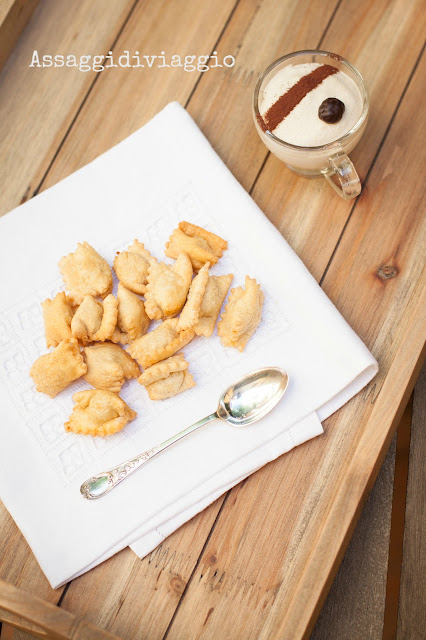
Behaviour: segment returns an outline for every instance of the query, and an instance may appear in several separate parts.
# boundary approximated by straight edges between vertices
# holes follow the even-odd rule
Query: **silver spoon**
[[[83,496],[90,500],[96,499],[104,495],[126,478],[143,464],[162,451],[184,437],[211,421],[220,419],[236,427],[243,427],[252,423],[265,416],[280,400],[288,385],[288,374],[279,368],[271,367],[259,369],[248,374],[236,382],[223,392],[219,400],[217,411],[206,417],[161,443],[116,467],[93,476],[84,482],[81,486],[80,491]]]

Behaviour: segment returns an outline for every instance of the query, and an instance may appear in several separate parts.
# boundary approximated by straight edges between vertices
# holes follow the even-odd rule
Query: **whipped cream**
[[[284,141],[294,145],[308,147],[324,145],[334,141],[341,137],[351,130],[361,116],[363,105],[362,96],[355,82],[345,73],[341,70],[325,78],[321,83],[307,94],[281,122],[273,131],[274,135]],[[305,63],[307,64],[288,65],[273,75],[259,96],[260,113],[263,117],[271,106],[303,77],[322,65],[318,63]],[[319,105],[328,98],[337,98],[345,104],[345,110],[341,119],[338,123],[329,124],[319,118],[318,113]]]

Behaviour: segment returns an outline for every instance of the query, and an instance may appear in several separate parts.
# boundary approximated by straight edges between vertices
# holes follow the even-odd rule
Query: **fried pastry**
[[[147,389],[150,399],[155,400],[160,400],[168,398],[195,386],[195,382],[188,370],[189,365],[185,360],[183,353],[179,353],[164,360],[146,369],[138,379],[138,382],[143,385]]]
[[[190,342],[194,336],[194,329],[188,329],[181,332],[177,331],[178,318],[164,320],[157,328],[131,343],[127,349],[131,356],[144,368],[150,367],[152,365],[165,359],[174,354]]]
[[[218,276],[210,276],[206,288],[201,304],[200,308],[198,321],[194,327],[195,333],[200,336],[210,337],[213,333],[216,322],[221,308],[228,291],[233,278],[233,274]]]
[[[45,330],[46,344],[47,348],[56,347],[62,341],[71,338],[71,322],[73,315],[73,308],[64,292],[60,292],[52,299],[46,299],[42,304]]]
[[[166,244],[166,248],[165,252],[166,256],[176,259],[181,252],[185,252],[189,255],[194,269],[199,270],[207,261],[211,264],[216,264],[218,260],[223,254],[223,250],[227,249],[227,242],[218,236],[196,225],[183,221],[179,223],[178,228],[174,230]]]
[[[102,303],[98,301],[92,296],[85,296],[81,304],[77,309],[71,323],[71,328],[72,336],[78,339],[83,346],[93,341],[104,341],[111,338],[116,326],[118,314],[118,303],[116,298],[110,293]]]
[[[120,342],[123,344],[127,344],[143,335],[147,332],[150,322],[150,320],[146,313],[144,303],[136,294],[132,292],[119,282],[117,291],[118,309],[118,313],[117,326],[114,333],[111,338],[113,342]]]
[[[148,269],[152,257],[149,251],[143,247],[145,246],[136,239],[135,239],[132,245],[125,251],[119,252],[114,259],[113,266],[118,278],[123,285],[133,293],[144,294],[146,289]]]
[[[209,278],[209,271],[210,263],[206,262],[192,282],[189,291],[187,299],[179,318],[177,329],[179,331],[192,327],[197,323],[199,318],[201,305]]]
[[[138,378],[138,382],[144,386],[147,386],[159,380],[166,378],[170,373],[187,370],[189,366],[184,357],[183,351],[170,357],[147,368]]]
[[[218,333],[224,346],[230,346],[242,351],[260,323],[264,295],[255,279],[246,276],[245,281],[245,290],[241,287],[233,288],[224,312],[218,325]]]
[[[64,425],[67,432],[73,431],[74,433],[95,436],[104,436],[113,434],[118,432],[130,421],[134,419],[137,415],[118,395],[110,391],[98,389],[79,391],[73,395],[74,407],[68,422]]]
[[[119,393],[126,379],[134,378],[139,376],[140,370],[137,364],[130,356],[130,355],[119,346],[110,342],[102,342],[86,347],[83,351],[84,360],[87,366],[87,371],[83,377],[93,387]]]
[[[93,337],[100,328],[101,327],[103,312],[103,305],[91,295],[86,295],[77,309],[72,319],[71,328],[72,336],[76,338],[84,345],[93,340]]]
[[[37,391],[45,393],[53,398],[75,380],[87,372],[87,367],[80,352],[78,341],[74,338],[62,341],[53,351],[38,358],[34,363],[29,373],[34,380]]]
[[[96,250],[86,242],[78,243],[76,251],[61,258],[59,262],[59,267],[65,283],[66,288],[70,291],[69,296],[74,305],[80,304],[86,295],[98,296],[105,298],[112,290],[113,285],[112,272],[106,260],[98,254]]]
[[[110,339],[116,327],[118,315],[118,300],[110,293],[104,300],[102,304],[102,317],[100,325],[96,332],[90,338],[95,341],[104,341]]]
[[[164,263],[160,263],[154,258],[151,262],[148,272],[148,282],[145,295],[145,309],[149,318],[154,319],[160,319],[175,316],[182,308],[185,303],[192,278],[192,267],[191,262],[187,254],[183,252],[179,254],[174,265],[170,266]]]

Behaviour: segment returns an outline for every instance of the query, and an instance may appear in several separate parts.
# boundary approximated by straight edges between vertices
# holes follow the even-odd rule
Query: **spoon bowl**
[[[217,414],[219,418],[236,427],[242,427],[251,424],[265,416],[278,402],[288,387],[288,374],[280,368],[271,367],[259,369],[241,378],[223,392],[218,405]]]
[[[288,385],[288,374],[275,366],[254,371],[241,378],[223,392],[219,400],[217,411],[204,418],[165,441],[109,470],[100,473],[86,480],[80,487],[81,494],[87,499],[91,500],[99,498],[108,492],[142,465],[171,445],[213,420],[220,419],[236,427],[243,427],[253,423],[266,415],[276,405],[283,395]]]

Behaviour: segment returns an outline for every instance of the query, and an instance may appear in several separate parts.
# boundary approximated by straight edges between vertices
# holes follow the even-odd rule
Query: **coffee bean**
[[[336,123],[341,120],[345,109],[345,106],[343,102],[336,98],[326,98],[321,104],[318,110],[318,115],[320,119],[327,123]]]

